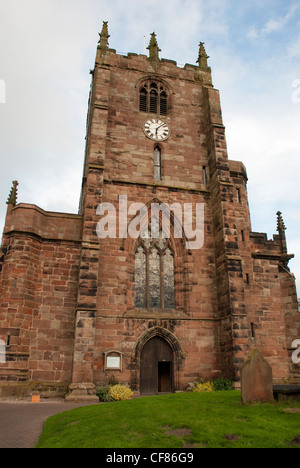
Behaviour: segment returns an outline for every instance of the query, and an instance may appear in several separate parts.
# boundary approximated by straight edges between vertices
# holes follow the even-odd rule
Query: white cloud
[[[276,19],[270,19],[265,26],[262,31],[265,34],[270,34],[276,31],[282,30],[288,23],[293,16],[299,8],[299,7],[300,6],[295,4],[291,6],[286,15],[280,18]]]
[[[300,7],[298,4],[292,4],[285,15],[283,17],[282,15],[276,18],[271,18],[260,28],[253,26],[251,26],[246,35],[247,35],[248,39],[257,39],[262,36],[266,36],[276,32],[282,31],[289,23],[299,9]]]
[[[256,28],[252,26],[248,32],[246,36],[247,38],[251,40],[256,39],[259,37],[259,32]]]
[[[12,180],[18,179],[20,183],[19,192],[19,200],[36,203],[47,209],[77,211],[85,141],[85,123],[90,80],[89,71],[93,64],[97,38],[97,25],[93,33],[91,29],[91,11],[87,8],[82,9],[82,2],[57,2],[56,0],[26,1],[13,0],[9,3],[2,4],[0,8],[0,42],[5,45],[0,52],[0,77],[4,79],[6,84],[6,104],[0,107],[1,144],[0,148],[1,170],[0,196],[2,201],[0,211],[2,226],[4,220],[6,200]],[[68,189],[68,185],[76,180],[77,187],[72,190]],[[85,55],[90,48],[89,54]]]
[[[6,83],[6,104],[0,104],[1,161],[0,186],[0,230],[3,225],[7,198],[12,180],[19,179],[19,200],[40,205],[43,209],[76,212],[78,205],[85,145],[85,127],[90,80],[89,71],[93,67],[99,32],[103,21],[109,20],[110,46],[125,54],[129,52],[143,53],[145,35],[147,45],[152,31],[157,33],[161,56],[175,60],[180,64],[196,62],[199,41],[205,41],[213,72],[215,86],[220,89],[230,158],[243,161],[248,169],[249,181],[249,198],[254,230],[265,231],[271,236],[276,230],[276,211],[282,210],[288,229],[287,233],[290,250],[299,255],[292,263],[300,287],[300,258],[299,245],[300,220],[297,214],[299,203],[298,176],[300,169],[299,146],[299,117],[300,105],[292,102],[293,82],[300,78],[299,52],[300,37],[298,31],[290,29],[294,15],[298,12],[298,5],[292,5],[282,17],[270,13],[272,3],[258,2],[263,25],[257,26],[257,15],[244,18],[241,3],[236,17],[236,2],[220,0],[172,0],[144,2],[137,0],[28,0],[12,0],[0,4],[0,42],[5,45],[0,49],[0,79]],[[289,26],[287,39],[280,35],[282,56],[278,56],[277,43],[272,44],[271,52],[262,41],[259,55],[252,41],[267,37],[273,41],[279,31],[283,32]]]
[[[288,49],[288,55],[292,58],[299,60],[300,58],[300,36],[293,38],[292,42],[289,45],[287,51]]]

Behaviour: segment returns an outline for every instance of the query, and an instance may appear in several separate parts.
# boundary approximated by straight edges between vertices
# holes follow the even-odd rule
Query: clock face
[[[168,126],[164,121],[157,119],[148,119],[144,124],[144,132],[147,137],[153,140],[158,141],[164,141],[168,139],[170,135],[170,131]]]

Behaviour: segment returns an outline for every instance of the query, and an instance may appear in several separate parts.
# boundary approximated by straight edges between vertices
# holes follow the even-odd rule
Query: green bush
[[[197,392],[208,391],[225,391],[234,390],[233,382],[229,379],[223,378],[216,379],[212,381],[208,381],[204,380],[200,375],[197,380],[198,381],[193,382],[193,387],[191,388],[190,386],[189,391]]]
[[[220,378],[215,380],[214,379],[213,383],[215,391],[227,391],[232,390],[234,389],[233,384],[233,383],[230,379]]]
[[[99,401],[104,402],[109,402],[113,401],[112,397],[109,395],[110,387],[111,389],[110,385],[101,385],[96,388],[96,394],[99,399]]]

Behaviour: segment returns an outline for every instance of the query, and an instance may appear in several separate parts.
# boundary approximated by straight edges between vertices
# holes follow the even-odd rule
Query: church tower
[[[144,393],[180,390],[200,375],[206,378],[227,377],[239,381],[239,370],[246,356],[265,334],[263,319],[255,307],[265,308],[265,292],[269,293],[267,308],[278,317],[273,324],[277,349],[281,345],[281,360],[277,364],[272,351],[270,358],[279,378],[289,374],[288,340],[283,338],[282,330],[287,326],[282,309],[282,298],[271,298],[271,287],[282,291],[281,277],[293,286],[293,279],[288,270],[280,269],[283,259],[278,251],[279,239],[271,242],[252,233],[247,196],[247,172],[242,162],[229,161],[218,91],[214,88],[204,43],[200,42],[197,66],[188,64],[180,69],[174,61],[160,58],[160,50],[155,32],[151,36],[148,56],[132,54],[121,56],[108,46],[108,26],[104,22],[97,53],[89,106],[87,145],[82,196],[83,233],[77,311],[73,379],[71,397],[82,394],[90,387],[87,383],[108,382],[112,378],[129,384],[134,390]],[[183,209],[191,206],[192,223],[197,222],[196,206],[202,206],[201,231],[204,240],[195,249],[187,248],[187,230]],[[153,205],[178,207],[179,213],[172,210],[170,236],[165,236],[162,219],[157,218],[157,239],[151,238],[151,226],[154,222],[150,214]],[[104,212],[96,209],[106,204],[114,204],[117,225],[111,225],[107,216],[107,229],[113,226],[113,235],[99,240],[96,226]],[[258,278],[268,267],[269,262],[273,263],[273,276],[263,281]],[[140,224],[140,236],[130,236],[130,223]],[[183,237],[176,238],[176,222],[182,229]],[[139,204],[148,208],[144,215],[139,213]],[[266,349],[267,338],[263,338],[260,347]],[[143,238],[141,226],[149,228]],[[294,291],[294,312],[296,306]]]
[[[229,160],[218,90],[214,88],[205,45],[200,43],[197,64],[180,67],[172,60],[162,58],[156,33],[151,34],[147,55],[129,54],[124,57],[109,47],[109,29],[106,21],[100,33],[88,107],[86,148],[79,214],[48,213],[34,205],[16,204],[16,182],[11,192],[0,260],[0,340],[7,342],[9,335],[9,361],[0,365],[0,396],[10,381],[23,379],[26,388],[40,380],[45,388],[68,389],[67,400],[94,400],[96,386],[114,381],[125,383],[139,394],[155,394],[183,390],[200,375],[206,380],[221,377],[234,379],[238,386],[241,365],[253,348],[258,348],[272,367],[275,382],[299,380],[299,366],[292,363],[293,341],[300,337],[300,323],[294,278],[290,271],[284,221],[280,212],[277,216],[277,235],[270,241],[265,234],[252,233],[247,192],[247,173],[243,163]]]

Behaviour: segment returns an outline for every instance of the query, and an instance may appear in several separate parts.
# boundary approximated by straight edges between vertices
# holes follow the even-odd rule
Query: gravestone
[[[274,400],[273,393],[273,389],[272,368],[264,358],[258,349],[254,349],[249,356],[243,365],[241,371],[241,383],[242,403],[246,404],[253,401],[258,401],[265,402]]]

